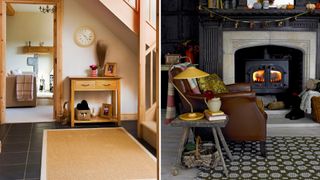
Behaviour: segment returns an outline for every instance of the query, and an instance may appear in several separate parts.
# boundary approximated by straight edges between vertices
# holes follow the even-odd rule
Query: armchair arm
[[[232,92],[248,92],[252,91],[250,83],[238,83],[234,84],[226,85],[229,91]]]
[[[243,98],[247,98],[253,101],[255,101],[256,97],[256,96],[255,92],[251,91],[252,92],[238,92],[226,93],[216,94],[216,96],[221,98],[222,99],[231,98],[235,98],[239,97]]]
[[[239,92],[227,93],[223,93],[215,94],[215,96],[220,98],[223,99],[230,98],[234,98],[238,97],[247,98],[251,100],[255,101],[256,97],[256,96],[255,92],[251,91],[252,92]],[[199,100],[204,101],[205,98],[203,94],[193,94],[189,93],[185,95],[188,99]]]

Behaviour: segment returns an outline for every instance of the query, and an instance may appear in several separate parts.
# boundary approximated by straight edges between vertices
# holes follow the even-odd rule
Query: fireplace
[[[221,20],[218,16],[211,17],[208,13],[200,13],[199,30],[199,36],[200,54],[199,67],[205,71],[211,73],[215,73],[221,76],[223,80],[226,84],[231,84],[241,82],[245,82],[245,74],[238,76],[238,72],[245,71],[245,64],[237,63],[242,59],[237,58],[236,53],[242,49],[250,48],[260,46],[277,46],[284,47],[299,51],[299,56],[291,56],[293,60],[289,60],[289,89],[300,91],[306,86],[306,82],[310,79],[315,79],[320,77],[320,43],[319,38],[320,36],[319,15],[309,14],[299,18],[293,22],[285,22],[283,27],[276,23],[271,23],[266,26],[258,26],[252,27],[245,23],[239,26],[237,23],[229,21],[225,19]],[[272,11],[249,11],[246,9],[237,9],[237,11],[231,10],[216,11],[231,18],[242,20],[246,20],[250,22],[269,20],[288,17],[296,13],[276,10]],[[246,53],[245,59],[266,59],[263,52],[253,51]],[[280,59],[284,57],[277,57],[277,52],[274,57],[270,57],[270,59]],[[294,77],[296,75],[299,77]]]
[[[256,59],[257,60],[247,60],[245,64],[245,68],[246,76],[245,80],[250,83],[252,84],[252,88],[255,92],[260,93],[269,93],[267,94],[275,93],[279,93],[286,92],[286,91],[289,87],[289,70],[288,72],[289,67],[288,60],[279,59],[279,60],[275,59],[271,59],[267,60],[267,59],[260,60]]]
[[[303,76],[304,72],[303,65],[303,52],[298,49],[289,47],[272,45],[263,45],[261,46],[256,46],[244,48],[237,50],[234,54],[234,77],[236,83],[247,82],[252,83],[252,89],[258,93],[263,94],[274,94],[290,92],[301,92],[303,88]]]

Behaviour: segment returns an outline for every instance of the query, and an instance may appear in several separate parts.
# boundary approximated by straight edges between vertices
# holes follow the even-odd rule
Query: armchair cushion
[[[217,74],[212,74],[206,77],[200,78],[198,80],[199,87],[202,92],[207,91],[205,90],[210,90],[214,92],[214,94],[224,93],[228,93],[229,92],[228,89],[224,83],[221,79]]]

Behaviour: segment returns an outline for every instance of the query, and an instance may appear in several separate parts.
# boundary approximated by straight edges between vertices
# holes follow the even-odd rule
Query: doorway
[[[54,121],[53,116],[53,81],[54,77],[53,66],[53,34],[54,15],[55,7],[52,5],[20,4],[13,3],[8,5],[15,13],[8,13],[6,20],[7,27],[6,40],[6,70],[7,74],[6,79],[6,115],[7,117],[5,123],[38,122],[43,122]],[[24,78],[29,78],[30,82],[26,81],[22,84],[20,84],[21,80],[28,80]],[[26,101],[23,96],[30,96]],[[29,91],[24,91],[26,87]],[[19,88],[24,88],[23,91]]]
[[[7,71],[6,66],[7,66],[6,59],[8,62],[6,50],[7,43],[6,39],[8,34],[7,29],[7,12],[12,3],[17,4],[41,4],[42,6],[47,4],[56,8],[53,14],[53,37],[51,51],[53,61],[52,62],[53,67],[50,71],[51,74],[54,74],[54,78],[50,78],[50,74],[46,88],[44,83],[43,85],[43,90],[48,89],[50,92],[50,81],[51,81],[53,97],[53,113],[50,114],[51,119],[55,119],[61,114],[62,86],[62,50],[61,46],[62,42],[62,0],[12,0],[1,0],[1,16],[0,20],[2,27],[0,31],[1,39],[1,44],[0,48],[1,50],[1,54],[0,69],[1,67],[0,76],[0,83],[2,88],[0,90],[0,119],[1,123],[6,122],[6,101],[7,97],[6,86]],[[34,87],[36,92],[40,87],[40,81],[41,77],[38,79],[34,80],[39,82],[38,86]],[[38,56],[33,55],[29,57],[29,63],[31,64],[33,58],[33,60]],[[43,42],[38,40],[37,46],[40,46],[40,42],[44,46]],[[26,41],[24,45],[27,46],[29,45],[29,41]]]

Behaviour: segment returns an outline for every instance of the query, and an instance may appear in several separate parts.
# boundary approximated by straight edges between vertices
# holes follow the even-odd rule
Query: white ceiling
[[[15,11],[18,12],[40,12],[39,8],[40,6],[45,7],[47,6],[45,5],[39,5],[23,4],[11,4]],[[49,6],[51,9],[53,5],[49,5]]]

